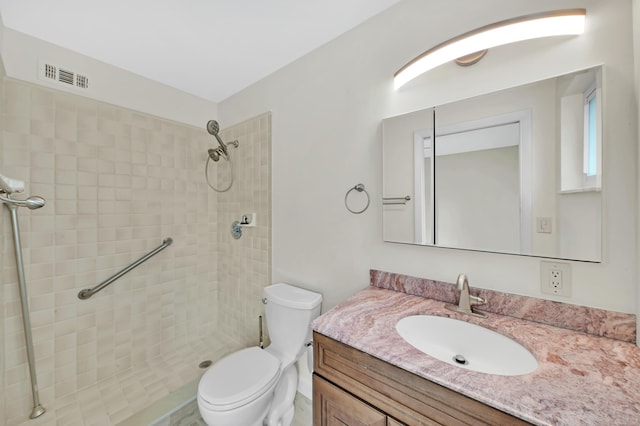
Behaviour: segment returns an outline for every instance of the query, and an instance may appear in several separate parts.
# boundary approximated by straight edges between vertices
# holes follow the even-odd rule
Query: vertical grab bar
[[[34,352],[30,319],[23,261],[21,243],[17,212],[18,204],[4,204],[10,210],[13,233],[14,244],[16,253],[16,262],[20,291],[21,306],[29,369],[34,407],[30,415],[30,419],[34,419],[45,413],[46,409],[40,404],[35,364]]]

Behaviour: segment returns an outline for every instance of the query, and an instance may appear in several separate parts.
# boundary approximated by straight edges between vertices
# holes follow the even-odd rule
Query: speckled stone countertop
[[[487,318],[476,318],[452,312],[444,308],[445,302],[373,286],[365,289],[316,319],[312,326],[315,331],[453,390],[532,423],[542,425],[640,425],[640,349],[633,343],[557,327],[528,320],[486,312]],[[409,344],[396,332],[395,325],[402,317],[423,314],[451,317],[480,325],[514,339],[533,353],[539,363],[538,370],[522,376],[502,376],[480,373],[453,366],[426,355]]]

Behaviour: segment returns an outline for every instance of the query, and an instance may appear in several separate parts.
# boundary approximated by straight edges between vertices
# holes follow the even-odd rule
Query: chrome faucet
[[[474,312],[472,308],[474,305],[485,304],[486,302],[483,298],[475,296],[469,294],[469,288],[468,279],[465,274],[459,274],[457,281],[457,287],[460,291],[460,296],[458,305],[446,304],[445,307],[450,310],[460,313],[471,315],[478,317],[486,318],[485,314]]]

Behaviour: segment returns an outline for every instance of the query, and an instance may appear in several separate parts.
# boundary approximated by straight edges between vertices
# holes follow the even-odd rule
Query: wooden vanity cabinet
[[[446,388],[323,335],[314,332],[313,418],[315,426],[343,425],[350,426],[370,425],[374,426],[453,425],[528,425],[524,421]]]
[[[313,380],[313,387],[314,391],[313,398],[314,403],[318,401],[318,408],[314,407],[314,425],[343,425],[354,426],[358,425],[375,426],[387,426],[387,416],[382,412],[367,404],[338,387],[323,379],[319,375],[314,375]]]

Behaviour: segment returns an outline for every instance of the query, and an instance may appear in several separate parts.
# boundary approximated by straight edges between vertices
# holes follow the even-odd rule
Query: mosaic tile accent
[[[477,307],[478,310],[500,314],[572,330],[634,343],[636,342],[636,319],[635,315],[569,304],[471,287],[471,294],[482,297],[488,303]],[[458,291],[453,283],[441,282],[399,274],[374,270],[370,270],[370,284],[373,286],[450,303],[457,303],[458,297]]]

